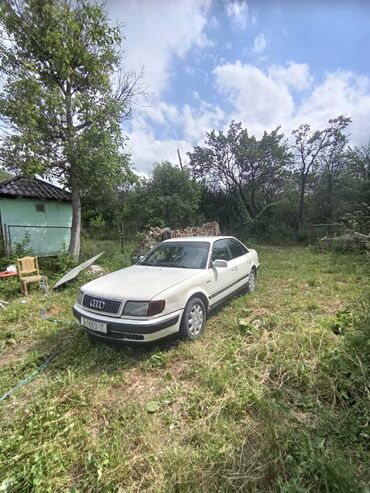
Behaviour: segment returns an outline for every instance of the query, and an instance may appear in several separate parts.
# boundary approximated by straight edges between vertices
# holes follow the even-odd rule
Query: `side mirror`
[[[222,268],[226,268],[228,264],[227,260],[217,259],[212,262],[212,267],[218,268],[216,267]]]
[[[136,264],[142,260],[143,256],[143,255],[139,256],[134,256],[132,257],[132,261],[135,265]]]

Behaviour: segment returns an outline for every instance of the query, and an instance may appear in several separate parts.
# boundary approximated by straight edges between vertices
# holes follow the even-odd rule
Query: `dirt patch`
[[[102,407],[116,407],[128,401],[142,404],[153,398],[157,397],[161,387],[161,377],[155,374],[149,374],[138,371],[134,369],[126,372],[121,383],[113,383],[110,385],[105,384],[96,386],[95,389],[93,401],[93,406]]]
[[[296,410],[291,410],[290,412],[293,417],[300,423],[310,427],[314,426],[317,420],[316,416],[313,413],[300,411]]]
[[[17,363],[23,359],[24,354],[28,352],[33,345],[33,341],[22,341],[22,343],[17,343],[13,346],[0,355],[0,369],[8,365]]]
[[[328,314],[333,315],[337,313],[337,311],[343,308],[343,304],[342,300],[336,299],[332,300],[330,300],[326,303],[325,304],[325,309]]]
[[[190,360],[184,360],[180,358],[170,362],[167,366],[167,371],[171,373],[171,375],[180,379],[184,377],[184,374],[187,369],[191,366],[193,362]]]
[[[270,316],[273,312],[274,311],[263,307],[260,308],[253,308],[251,314],[249,315],[253,318],[268,316]]]
[[[65,307],[56,307],[52,308],[45,313],[46,317],[54,317],[57,315],[62,314],[60,313],[65,313]]]

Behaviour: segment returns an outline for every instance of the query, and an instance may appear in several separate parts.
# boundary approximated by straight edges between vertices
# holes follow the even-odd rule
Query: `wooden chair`
[[[27,297],[28,293],[27,284],[34,282],[38,282],[40,287],[43,276],[40,275],[37,257],[25,257],[17,259],[18,271],[21,283],[21,290]],[[45,275],[45,282],[47,287],[47,278]],[[35,274],[33,275],[27,275],[29,274]]]

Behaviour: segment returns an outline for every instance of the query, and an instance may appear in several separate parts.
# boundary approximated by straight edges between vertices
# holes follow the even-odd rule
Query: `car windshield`
[[[161,243],[150,252],[141,260],[140,265],[151,266],[196,269],[203,269],[206,267],[210,245],[210,243],[197,241],[192,242],[190,241],[182,242],[178,241],[174,242],[166,242]]]

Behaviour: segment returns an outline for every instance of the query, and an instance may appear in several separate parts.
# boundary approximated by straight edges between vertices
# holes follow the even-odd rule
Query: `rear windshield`
[[[140,265],[164,267],[195,269],[202,269],[206,268],[209,251],[210,247],[210,243],[197,241],[192,242],[190,241],[182,242],[178,241],[174,242],[168,242],[166,241],[158,245],[141,260]]]

